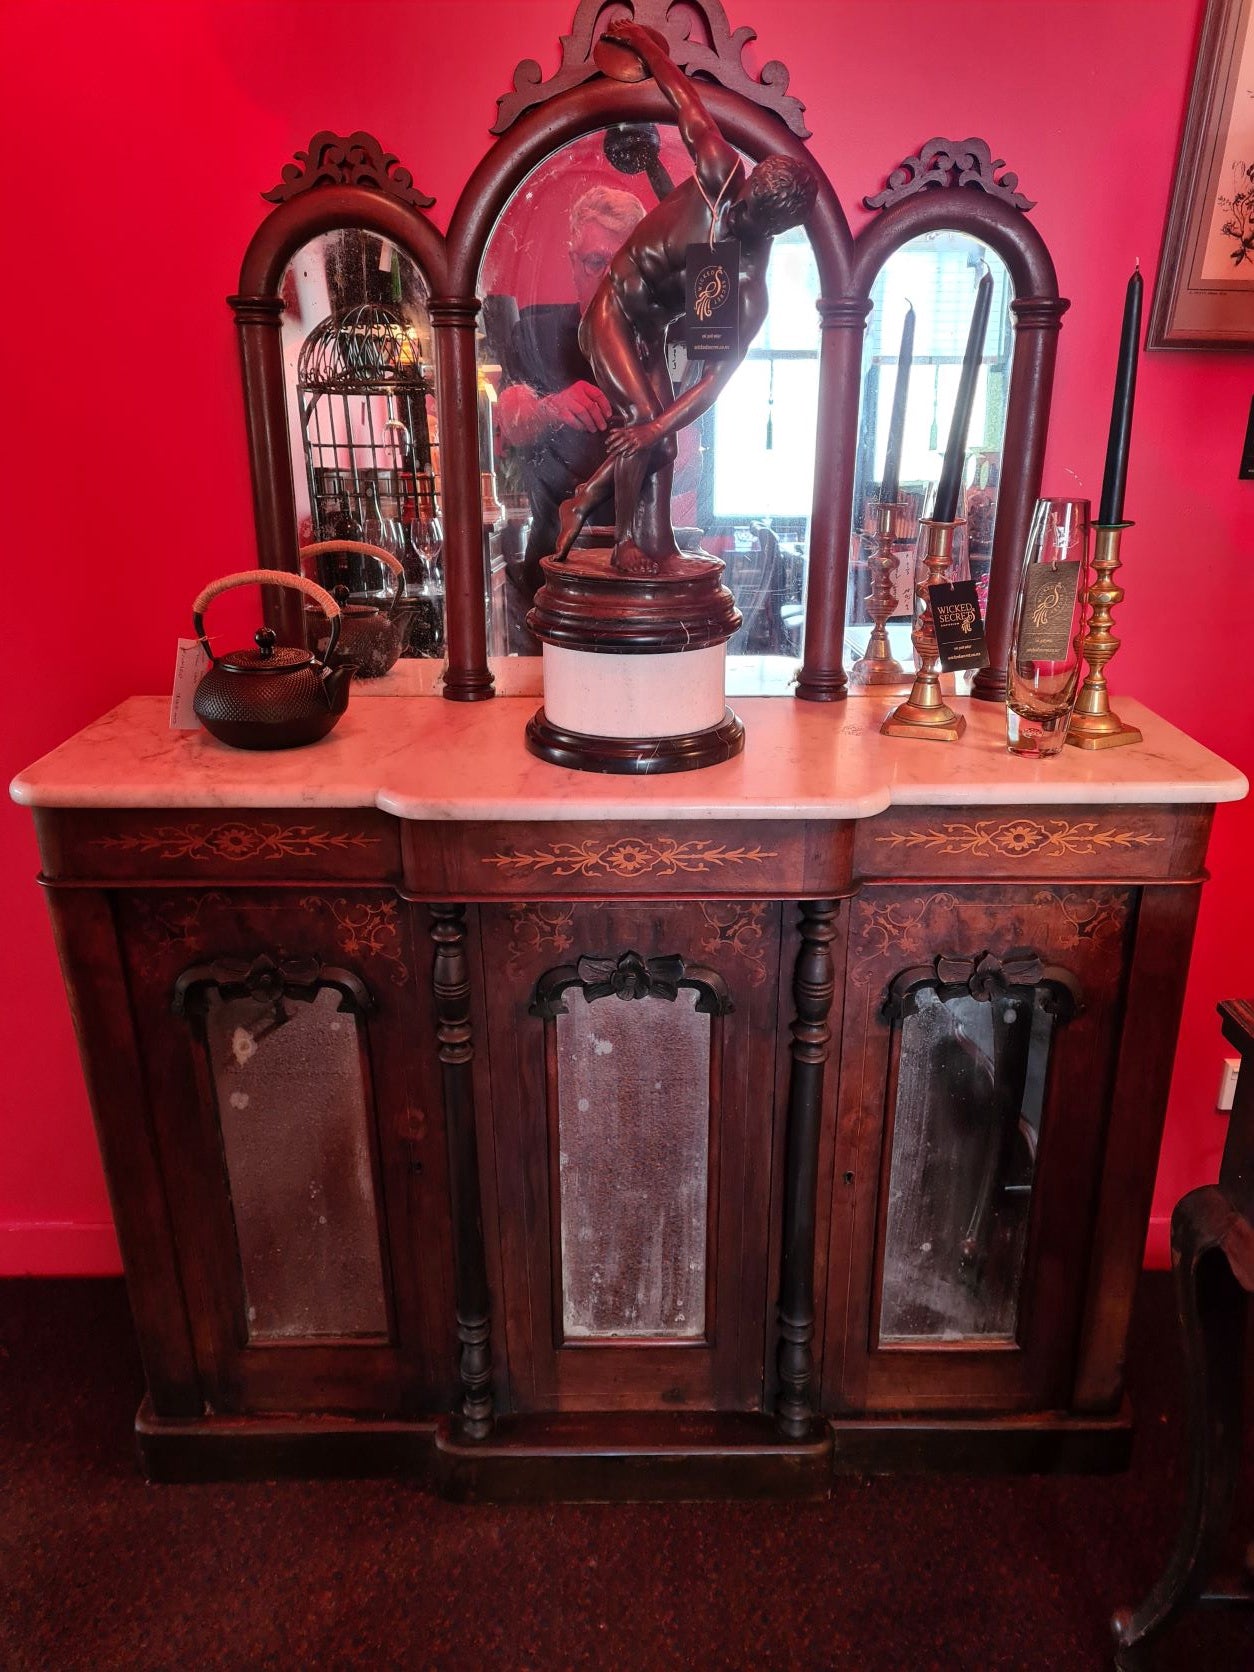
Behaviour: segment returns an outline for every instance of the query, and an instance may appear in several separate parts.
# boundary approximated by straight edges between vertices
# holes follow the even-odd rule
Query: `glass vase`
[[[1076,699],[1081,668],[1080,650],[1089,577],[1089,501],[1074,499],[1038,499],[1025,551],[1008,663],[1007,704],[1007,739],[1010,753],[1030,757],[1054,756],[1062,749]]]

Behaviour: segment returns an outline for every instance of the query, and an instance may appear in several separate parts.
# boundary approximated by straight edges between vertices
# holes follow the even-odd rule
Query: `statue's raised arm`
[[[694,161],[695,175],[674,188],[629,234],[616,253],[580,324],[580,344],[613,411],[606,460],[562,507],[555,557],[564,559],[591,510],[613,481],[617,521],[613,565],[632,573],[659,573],[682,564],[669,517],[676,432],[706,412],[729,380],[767,315],[766,272],[773,235],[804,220],[816,198],[814,173],[800,160],[768,156],[746,176],[741,158],[719,130],[692,81],[674,65],[661,38],[638,24],[614,24],[605,40],[636,54],[676,111],[680,133]],[[737,248],[738,352],[711,362],[677,399],[665,361],[668,335],[685,313],[687,249],[731,241]]]

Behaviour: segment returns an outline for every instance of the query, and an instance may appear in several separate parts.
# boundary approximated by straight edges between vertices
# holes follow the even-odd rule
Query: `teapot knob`
[[[276,632],[270,628],[262,628],[255,633],[254,638],[263,658],[269,659],[273,654],[277,638]]]
[[[340,584],[335,586],[331,589],[333,597],[340,606],[342,610],[348,606],[351,594],[348,585]]]

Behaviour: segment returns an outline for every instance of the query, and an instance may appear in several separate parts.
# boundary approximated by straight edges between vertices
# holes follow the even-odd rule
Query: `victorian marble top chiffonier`
[[[705,550],[721,557],[745,627],[727,662],[743,752],[698,770],[578,772],[527,750],[541,666],[512,601],[540,500],[496,413],[555,314],[521,269],[544,254],[538,212],[607,181],[649,211],[689,165],[657,79],[631,79],[591,37],[599,8],[584,0],[552,81],[525,62],[444,234],[409,174],[368,135],[319,134],[274,189],[231,299],[240,344],[260,569],[296,571],[301,547],[337,536],[383,547],[439,520],[442,550],[402,551],[430,651],[354,688],[336,729],[312,747],[256,753],[171,724],[169,698],[134,696],[20,775],[12,793],[32,810],[148,1382],[137,1433],[153,1478],[403,1470],[461,1497],[818,1494],[838,1467],[1116,1467],[1130,1432],[1122,1372],[1213,809],[1245,793],[1242,775],[1133,700],[1118,705],[1143,742],[1028,762],[1006,753],[1006,663],[1028,525],[1039,492],[1063,299],[1027,202],[976,140],[895,169],[857,239],[818,164],[782,67],[751,77],[717,3],[693,6],[709,39],[638,0],[738,154],[808,162],[818,197],[771,257],[771,320],[738,375],[761,394],[744,435],[726,394],[673,467]],[[894,261],[934,261],[936,286],[972,282],[971,244],[995,276],[986,439],[996,464],[967,486],[968,559],[985,607],[989,663],[952,703],[967,727],[957,743],[880,735],[900,691],[850,690],[843,649],[859,632],[879,389],[866,336],[900,301]],[[758,515],[726,486],[761,441],[772,390],[776,447],[799,410],[816,468],[797,517]],[[308,345],[323,314],[344,323],[357,283],[374,361],[346,367],[363,386],[317,384]],[[265,606],[283,644],[307,631],[294,592],[273,590]],[[887,623],[903,658],[909,622]]]

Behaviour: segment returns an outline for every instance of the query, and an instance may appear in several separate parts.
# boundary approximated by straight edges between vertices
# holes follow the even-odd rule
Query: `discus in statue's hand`
[[[626,83],[639,82],[650,78],[651,72],[634,48],[614,38],[612,28],[596,42],[593,51],[593,60],[599,70],[609,78]],[[668,41],[658,31],[646,27],[644,31],[661,51],[669,53]]]

